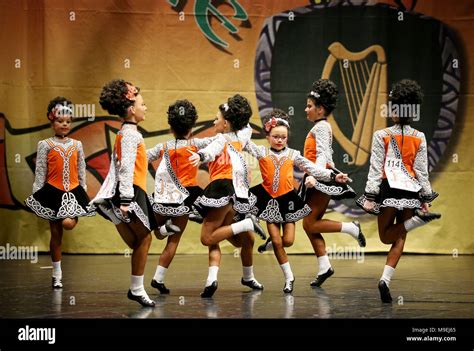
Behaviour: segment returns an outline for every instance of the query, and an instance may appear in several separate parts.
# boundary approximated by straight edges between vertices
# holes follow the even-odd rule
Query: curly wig
[[[127,112],[128,108],[134,104],[134,101],[127,98],[129,91],[129,86],[133,86],[131,83],[121,79],[115,79],[106,84],[102,89],[101,96],[100,94],[99,102],[103,109],[110,113],[111,115],[115,115],[119,116],[123,118],[127,117]],[[136,92],[132,95],[136,96],[139,94],[140,88],[136,87]]]
[[[183,137],[187,135],[191,130],[197,120],[198,116],[195,106],[189,101],[185,99],[183,100],[177,100],[176,102],[169,106],[167,113],[168,115],[168,123],[175,133],[177,137]]]
[[[309,98],[318,106],[324,107],[325,111],[325,116],[329,116],[335,108],[336,106],[338,95],[338,89],[335,83],[330,80],[326,79],[319,79],[312,84],[312,91],[306,96]]]
[[[230,122],[232,127],[232,131],[238,131],[244,128],[249,122],[250,118],[252,114],[252,110],[249,101],[244,97],[238,94],[237,94],[227,99],[227,104],[222,104],[218,107],[224,118]]]

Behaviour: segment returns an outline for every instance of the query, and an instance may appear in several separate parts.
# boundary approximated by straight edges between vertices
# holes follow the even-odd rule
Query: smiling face
[[[52,127],[55,133],[55,135],[59,136],[64,137],[70,132],[72,117],[69,115],[64,114],[64,115],[56,117],[52,123]]]
[[[125,120],[138,123],[145,120],[145,116],[147,109],[146,104],[145,106],[144,100],[141,94],[138,94],[134,103],[129,109],[129,117]]]
[[[279,151],[286,147],[288,139],[288,131],[287,127],[283,126],[277,126],[273,128],[272,128],[270,132],[267,136],[267,139],[269,143],[272,148]]]
[[[308,121],[314,122],[324,117],[324,107],[316,105],[313,99],[309,98],[307,98],[307,104],[305,110],[307,117]]]

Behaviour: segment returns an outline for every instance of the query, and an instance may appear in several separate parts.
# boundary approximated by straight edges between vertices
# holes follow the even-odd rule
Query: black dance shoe
[[[206,286],[200,296],[203,298],[209,298],[213,296],[218,287],[218,283],[217,280],[214,280],[210,286]]]
[[[164,225],[166,229],[166,232],[170,234],[167,235],[179,234],[181,233],[181,229],[177,226],[173,224],[171,219],[168,219]]]
[[[254,229],[254,232],[263,240],[267,239],[266,238],[266,234],[263,228],[260,226],[258,218],[254,215],[252,214],[248,214],[247,213],[246,218],[250,218],[252,221]]]
[[[415,215],[418,217],[426,223],[427,223],[433,220],[441,218],[441,213],[427,212],[426,213],[422,211],[417,209],[416,211],[415,209]]]
[[[310,286],[315,287],[319,287],[323,284],[325,280],[334,274],[334,270],[331,266],[326,273],[322,274],[317,276],[315,280],[310,283]]]
[[[127,298],[131,300],[136,301],[145,307],[155,307],[155,302],[149,299],[148,296],[144,295],[135,295],[131,292],[130,288],[127,295]]]
[[[291,293],[293,292],[294,284],[295,279],[294,279],[290,281],[286,281],[284,286],[283,291],[285,293]]]
[[[264,286],[254,279],[247,281],[242,278],[241,280],[241,284],[245,286],[247,286],[254,290],[263,290],[264,288]]]
[[[362,232],[360,224],[358,221],[354,221],[351,223],[353,223],[357,226],[359,230],[359,234],[357,238],[357,240],[359,244],[360,247],[366,247],[366,239],[363,233]]]
[[[378,288],[380,293],[380,295],[382,302],[387,303],[391,303],[392,301],[392,299],[389,288],[386,284],[386,282],[382,280],[380,280],[378,284]]]
[[[203,218],[198,212],[194,212],[190,214],[188,218],[190,221],[197,222],[195,223],[202,224],[203,222]]]
[[[151,284],[152,287],[158,289],[158,290],[160,293],[161,294],[169,294],[170,292],[170,290],[166,287],[164,283],[160,283],[158,282],[154,279],[152,279]]]
[[[52,288],[55,289],[62,289],[63,287],[62,280],[63,279],[59,278],[53,276],[52,279]]]
[[[258,249],[257,249],[259,253],[263,253],[263,252],[267,251],[267,246],[270,241],[271,243],[271,238],[269,237],[263,245],[262,243],[259,247],[258,245]]]

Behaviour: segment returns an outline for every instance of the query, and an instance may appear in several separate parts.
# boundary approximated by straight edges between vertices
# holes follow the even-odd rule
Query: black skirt
[[[269,223],[285,223],[296,222],[311,213],[311,209],[298,195],[294,190],[275,198],[271,197],[262,184],[260,184],[251,188],[250,191],[256,196],[257,200],[253,212],[255,214],[261,219]]]
[[[198,197],[194,203],[194,206],[201,216],[205,217],[210,209],[226,206],[231,203],[235,211],[242,214],[250,213],[256,202],[256,196],[249,192],[249,197],[248,199],[237,197],[233,185],[232,180],[228,179],[219,179],[211,182],[204,190],[202,194]]]
[[[158,203],[153,201],[153,197],[149,197],[152,203],[153,211],[158,214],[163,216],[170,217],[177,217],[193,213],[194,209],[194,203],[199,196],[204,192],[199,186],[190,186],[185,188],[189,192],[189,196],[185,199],[183,203],[179,204]]]
[[[51,220],[53,221],[68,218],[74,218],[84,216],[93,216],[95,213],[92,208],[88,206],[89,200],[88,196],[83,187],[80,185],[68,192],[63,191],[47,183],[40,189],[25,200],[26,206],[32,210],[36,215],[44,219]]]
[[[308,176],[309,175],[305,174],[300,184],[298,191],[298,195],[305,201],[313,193],[318,191],[331,196],[331,199],[338,200],[356,197],[356,193],[349,185],[336,182],[335,180],[330,182],[325,182],[317,181],[315,187],[311,188],[307,188],[305,185],[305,181]]]
[[[120,183],[117,183],[115,193],[113,197],[108,199],[104,199],[97,207],[97,212],[102,215],[106,219],[111,221],[115,224],[119,224],[121,222],[128,223],[133,219],[137,219],[150,231],[151,231],[157,228],[157,224],[154,215],[153,209],[149,199],[145,191],[144,191],[139,187],[133,184],[134,196],[129,207],[129,218],[124,218],[120,209],[121,205],[119,187]]]
[[[392,189],[389,184],[387,179],[383,179],[380,185],[380,192],[374,201],[375,203],[374,209],[372,211],[368,211],[363,208],[364,201],[368,198],[364,195],[363,195],[357,199],[356,204],[367,212],[373,214],[378,215],[382,207],[391,207],[400,210],[407,208],[412,209],[416,209],[421,207],[421,201],[419,192],[412,192],[404,190],[398,189]]]

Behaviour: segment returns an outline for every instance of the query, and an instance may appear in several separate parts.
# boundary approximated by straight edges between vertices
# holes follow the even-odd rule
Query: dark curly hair
[[[101,96],[100,94],[99,102],[103,109],[110,113],[112,115],[117,115],[123,118],[127,117],[127,109],[135,103],[124,96],[128,93],[127,84],[131,85],[133,84],[122,79],[115,79],[106,84],[102,89]],[[139,94],[140,88],[136,86],[137,92],[135,96]]]
[[[270,121],[272,117],[273,117],[280,120],[275,123],[277,124],[273,127],[280,126],[284,126],[288,128],[289,129],[290,122],[289,117],[286,112],[282,110],[277,108],[274,108],[264,116],[262,120],[264,128],[265,134],[269,134],[271,130],[269,131],[266,130],[266,123]],[[281,120],[285,121],[289,124],[287,125],[283,122]]]
[[[73,104],[72,101],[66,98],[61,96],[57,96],[48,103],[47,111],[46,115],[50,121],[53,121],[55,119],[50,119],[50,114],[57,105],[68,107],[72,109],[73,108]]]
[[[244,97],[238,94],[237,94],[227,99],[227,104],[222,104],[218,107],[224,118],[230,122],[232,127],[232,131],[238,131],[244,128],[249,122],[250,118],[252,114],[252,110],[249,101]]]
[[[175,132],[176,136],[182,138],[188,134],[194,125],[198,117],[196,109],[194,105],[188,100],[184,99],[185,100],[177,100],[174,104],[170,105],[167,112],[168,116],[168,123],[174,132]]]
[[[393,86],[389,94],[389,100],[392,104],[392,108],[398,105],[400,110],[405,111],[404,106],[422,105],[424,95],[420,86],[416,81],[408,79],[403,79],[391,85]],[[398,123],[403,124],[409,124],[415,116],[404,116],[402,115],[398,117],[405,117],[400,119]]]
[[[335,83],[330,80],[326,79],[319,79],[312,84],[312,89],[310,93],[308,93],[307,97],[311,99],[316,105],[324,107],[325,111],[325,116],[329,116],[335,108],[336,106],[338,95],[338,89]]]

